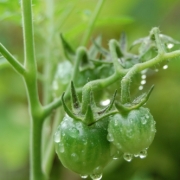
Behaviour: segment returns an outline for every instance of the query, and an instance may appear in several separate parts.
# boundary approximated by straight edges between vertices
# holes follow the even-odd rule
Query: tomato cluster
[[[136,157],[145,158],[147,154],[147,149],[153,141],[156,130],[155,127],[155,122],[151,114],[148,109],[141,106],[142,104],[146,102],[147,98],[152,90],[147,94],[137,99],[135,105],[116,105],[116,109],[113,105],[115,97],[115,94],[110,104],[105,109],[99,110],[93,101],[94,98],[89,98],[92,100],[85,113],[82,113],[82,105],[79,101],[72,81],[71,85],[72,103],[73,110],[71,111],[66,105],[64,101],[64,94],[62,97],[62,103],[67,114],[58,127],[54,137],[56,152],[63,165],[67,168],[79,174],[84,178],[89,176],[94,180],[100,179],[104,168],[112,159],[116,159],[123,154],[126,161],[131,161],[134,156]]]
[[[67,107],[64,101],[64,93],[62,96],[62,102],[64,109],[67,114],[63,119],[58,127],[54,137],[56,152],[63,165],[67,168],[81,175],[82,178],[87,178],[89,175],[93,180],[97,180],[101,179],[103,170],[106,165],[113,160],[123,156],[126,161],[131,161],[133,157],[145,158],[147,155],[147,151],[154,138],[156,130],[155,127],[155,122],[148,108],[142,107],[148,99],[153,88],[153,86],[149,92],[141,95],[132,102],[128,102],[122,104],[118,102],[114,103],[116,91],[109,105],[101,109],[97,107],[92,96],[92,90],[90,93],[88,89],[83,89],[82,98],[83,103],[80,103],[73,82],[71,82],[71,87],[72,111]],[[77,53],[81,59],[78,73],[74,79],[74,81],[77,87],[82,87],[89,81],[106,78],[110,76],[114,73],[114,68],[111,61],[108,58],[111,58],[110,54],[95,43],[96,48],[105,56],[107,56],[107,59],[104,61],[88,58],[97,56],[97,52],[95,49],[95,55],[92,56],[92,51],[88,53],[84,48],[77,50]],[[58,66],[60,74],[55,74],[55,85],[62,83],[64,84],[57,85],[63,89],[60,89],[55,86],[57,91],[55,91],[56,95],[58,96],[63,92],[72,78],[73,64],[71,61],[62,63]],[[137,59],[134,55],[126,53],[124,41],[124,37],[123,35],[120,49],[116,49],[121,66],[126,69],[133,66]],[[69,49],[66,52],[69,58],[74,55],[74,52],[63,38],[64,46]],[[101,98],[103,93],[99,93],[98,98]],[[66,71],[66,74],[61,73]]]

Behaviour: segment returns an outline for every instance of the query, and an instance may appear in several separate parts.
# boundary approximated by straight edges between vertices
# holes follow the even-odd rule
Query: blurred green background
[[[180,180],[180,57],[168,63],[168,69],[164,70],[161,65],[157,66],[159,71],[155,73],[150,73],[145,84],[143,91],[147,90],[152,84],[155,84],[155,88],[147,105],[154,117],[157,123],[157,131],[155,139],[149,149],[147,158],[142,160],[136,158],[132,162],[128,163],[121,159],[113,162],[105,171],[102,180],[110,180]],[[29,170],[29,119],[26,95],[22,79],[12,69],[1,57],[0,63],[0,180],[28,180]],[[128,44],[141,37],[147,36],[152,27],[158,26],[162,33],[171,36],[175,39],[180,40],[180,35],[179,31],[180,27],[180,1],[176,0],[128,0],[124,1],[120,0],[106,0],[95,27],[92,36],[93,38],[102,34],[104,47],[108,47],[108,41],[112,38],[119,39],[121,32],[126,32],[128,36]],[[54,62],[60,61],[63,56],[61,50],[61,44],[57,34],[62,32],[75,49],[80,43],[81,37],[86,28],[86,25],[95,7],[97,0],[54,0],[55,9],[53,30],[55,33],[54,39],[49,46],[52,50],[52,58],[54,58]],[[23,61],[23,46],[19,0],[0,0],[0,42],[6,46],[9,51],[21,61]],[[46,0],[34,0],[33,3],[35,32],[36,52],[38,60],[38,66],[40,70],[45,56],[44,43],[48,35],[49,30],[51,30],[51,25],[46,17],[48,10],[45,5]],[[79,180],[79,176],[67,170],[57,163],[57,158],[55,158],[52,173],[56,174],[61,174],[59,180]],[[135,95],[141,92],[137,88]],[[134,87],[138,88],[138,82],[136,82]],[[51,180],[55,179],[52,174]]]

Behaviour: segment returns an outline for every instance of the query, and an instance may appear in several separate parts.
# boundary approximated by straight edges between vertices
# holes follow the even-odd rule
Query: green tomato
[[[150,114],[149,109],[142,107],[140,107],[140,108],[132,110],[125,114],[117,114],[111,117],[110,120],[108,128],[108,140],[114,144],[117,148],[123,152],[124,152],[124,159],[130,162],[134,154],[134,156],[138,156],[141,158],[145,158],[147,154],[147,148],[149,147],[153,140],[155,135],[156,130],[155,127],[155,122],[152,115]]]
[[[82,122],[73,119],[66,115],[63,120],[60,124],[55,134],[55,139],[54,137],[56,152],[63,165],[67,168],[79,174],[83,177],[87,177],[89,175],[94,179],[102,176],[103,169],[112,158],[111,155],[111,145],[109,141],[107,141],[107,131],[108,121],[105,119],[94,124],[90,126],[88,126]]]

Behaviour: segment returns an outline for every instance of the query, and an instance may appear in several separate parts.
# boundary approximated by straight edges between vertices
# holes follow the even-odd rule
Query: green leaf
[[[73,48],[71,46],[65,39],[61,33],[60,36],[62,44],[64,51],[65,54],[68,59],[71,60],[73,55],[74,56],[75,56],[75,52]]]

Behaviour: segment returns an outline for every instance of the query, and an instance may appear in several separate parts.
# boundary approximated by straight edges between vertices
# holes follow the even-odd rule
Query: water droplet
[[[101,173],[103,170],[104,169],[100,166],[96,167],[93,171],[93,174],[101,174]]]
[[[106,99],[108,100],[101,101],[100,103],[102,106],[106,106],[109,105],[110,101],[110,99]]]
[[[156,132],[155,123],[151,124],[151,130],[152,132]],[[154,122],[155,122],[155,121],[154,120]]]
[[[77,154],[76,153],[72,153],[71,156],[75,161],[79,161],[77,160],[79,159]]]
[[[170,43],[168,45],[167,43],[167,48],[170,49],[174,47],[174,44]]]
[[[168,68],[168,65],[164,65],[163,68],[164,70]]]
[[[132,129],[128,129],[127,131],[127,135],[128,137],[132,137],[133,133],[132,135]]]
[[[139,90],[143,90],[143,86],[141,84],[139,87]]]
[[[146,121],[146,117],[142,116],[144,117],[141,117],[141,122],[142,124],[146,124],[147,120]]]
[[[115,160],[119,159],[119,154],[120,154],[118,150],[114,155],[113,158],[113,160]]]
[[[115,119],[114,122],[114,126],[118,126],[118,119]]]
[[[93,179],[91,180],[100,180],[102,178],[102,174],[92,174],[89,176]]]
[[[120,143],[116,143],[116,147],[119,149],[123,148],[122,147]]]
[[[141,77],[142,79],[146,79],[146,75],[144,73]]]
[[[128,153],[124,153],[123,157],[125,161],[126,160],[128,162],[130,162],[132,160],[133,156],[132,154]]]
[[[113,134],[108,133],[107,138],[108,141],[110,142],[114,141],[114,139],[112,135]]]
[[[142,80],[141,83],[142,85],[146,84],[146,80]]]
[[[63,143],[59,143],[58,148],[61,153],[65,152],[64,151],[64,147]]]
[[[140,155],[138,154],[134,154],[134,157],[138,157]]]
[[[147,114],[145,115],[146,119],[149,119],[149,115]]]
[[[131,117],[129,120],[130,123],[133,123],[133,119]]]
[[[141,74],[146,74],[147,70],[148,69],[145,69],[141,71]]]
[[[80,175],[82,179],[86,179],[88,176],[89,175]]]
[[[59,131],[57,131],[54,135],[54,142],[59,143],[61,139],[61,136]]]
[[[82,139],[84,145],[87,145],[87,140],[86,139]]]
[[[143,150],[139,153],[139,157],[142,159],[147,157],[147,150],[145,150],[147,149]]]
[[[70,131],[70,136],[74,138],[76,138],[78,136],[79,132],[76,128],[71,128]]]

